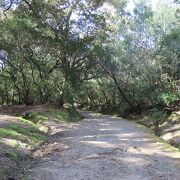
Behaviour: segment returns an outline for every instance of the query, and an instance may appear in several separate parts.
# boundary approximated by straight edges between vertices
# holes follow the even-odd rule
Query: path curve
[[[172,149],[169,149],[162,143],[154,141],[154,136],[150,134],[144,129],[131,122],[119,118],[115,118],[110,116],[90,113],[91,112],[83,112],[82,114],[86,117],[80,124],[72,124],[66,125],[67,129],[63,137],[59,138],[62,143],[69,147],[62,151],[56,159],[41,163],[37,165],[28,172],[28,179],[31,180],[180,180],[180,168],[179,163],[180,153]]]

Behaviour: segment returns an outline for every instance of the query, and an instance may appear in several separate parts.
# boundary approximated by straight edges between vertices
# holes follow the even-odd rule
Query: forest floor
[[[136,124],[120,118],[88,112],[82,112],[82,115],[86,118],[82,121],[77,123],[63,123],[65,124],[58,123],[52,119],[46,122],[46,126],[50,126],[52,130],[51,133],[51,138],[48,143],[43,146],[38,150],[34,152],[34,156],[40,157],[40,161],[32,166],[25,174],[24,179],[35,180],[95,180],[141,180],[139,179],[148,180],[179,180],[180,174],[180,152],[176,149],[164,142],[163,142],[146,129]]]

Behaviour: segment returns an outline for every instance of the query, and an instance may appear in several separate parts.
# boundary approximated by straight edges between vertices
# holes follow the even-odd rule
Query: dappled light
[[[59,122],[57,114],[47,114],[47,110],[44,110],[44,115],[42,111],[40,118],[48,117],[48,120],[42,121],[39,119],[40,123],[33,119],[38,118],[40,113],[36,113],[32,120],[16,118],[10,117],[14,120],[5,124],[2,128],[8,128],[8,132],[14,131],[12,133],[7,133],[0,138],[1,142],[6,150],[6,156],[11,159],[11,161],[19,162],[22,158],[22,153],[27,155],[23,155],[23,161],[28,161],[32,149],[34,152],[32,157],[36,159],[45,161],[36,166],[25,171],[26,177],[30,179],[38,177],[43,180],[45,173],[47,179],[52,178],[55,180],[61,177],[63,179],[71,179],[72,176],[79,178],[87,177],[91,179],[94,177],[101,179],[106,176],[111,179],[121,177],[120,179],[142,179],[146,176],[153,178],[166,177],[174,177],[178,176],[178,170],[176,170],[176,165],[178,167],[180,155],[178,151],[170,146],[168,148],[163,142],[159,142],[155,137],[147,132],[136,124],[133,124],[124,119],[114,118],[108,115],[94,115],[90,112],[84,112],[82,113],[85,118],[82,122],[75,123]],[[32,136],[32,132],[28,132],[27,125],[31,131],[34,130],[34,135],[38,132],[47,128],[48,138],[48,143],[43,143],[35,152],[33,146],[29,144],[29,141],[41,140],[39,136]],[[21,154],[16,150],[21,148]],[[23,129],[17,128],[23,126]],[[170,170],[171,174],[167,174]],[[3,131],[0,132],[1,136]],[[37,122],[37,124],[32,123]]]
[[[155,141],[149,137],[149,134],[142,129],[127,121],[120,121],[117,119],[113,119],[109,116],[103,115],[102,119],[99,115],[95,118],[89,112],[83,112],[84,116],[86,117],[79,127],[74,129],[69,129],[61,139],[69,146],[68,150],[62,152],[61,158],[54,162],[50,163],[46,162],[42,164],[36,169],[29,171],[29,177],[44,177],[42,173],[46,172],[47,177],[55,178],[60,177],[63,179],[70,179],[75,176],[78,179],[85,177],[92,179],[96,177],[100,179],[107,177],[111,179],[133,179],[142,179],[146,177],[157,179],[162,178],[162,179],[171,178],[178,179],[178,172],[175,170],[178,165],[180,155],[177,150],[172,148],[168,151],[164,149],[165,144],[160,142]]]
[[[6,138],[2,138],[0,141],[1,142],[11,147],[18,148],[26,149],[27,150],[31,150],[32,149],[31,145],[30,147],[28,143],[25,143],[19,140],[15,139]]]
[[[0,0],[0,180],[20,180],[122,180],[179,180],[180,174],[178,161],[180,145],[180,0],[64,0]]]

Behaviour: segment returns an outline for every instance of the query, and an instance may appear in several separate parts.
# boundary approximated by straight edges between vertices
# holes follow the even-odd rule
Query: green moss
[[[0,179],[6,178],[5,177],[7,173],[6,170],[2,167],[0,167]]]
[[[153,130],[149,128],[148,128],[145,126],[141,124],[138,124],[134,122],[136,125],[136,126],[141,128],[145,130],[144,131],[150,134],[154,134]]]
[[[144,126],[145,125],[138,124],[134,122],[132,123],[136,124],[137,127],[144,129],[145,132],[149,134],[150,139],[155,143],[157,143],[158,142],[163,144],[163,148],[161,149],[168,150],[169,150],[177,152],[179,151],[179,148],[176,148],[171,145],[167,142],[159,137],[155,135],[154,136],[153,130]]]
[[[27,180],[29,179],[25,176],[21,177],[20,176],[20,180]]]
[[[57,119],[61,121],[67,122],[78,121],[82,119],[83,118],[79,112],[74,108],[74,106],[68,103],[67,103],[62,107],[66,108],[62,111],[63,110],[53,109],[52,108],[48,110],[49,115],[50,115]]]
[[[16,124],[10,124],[12,125],[8,125],[7,128],[10,130],[14,131],[23,136],[24,139],[29,139],[36,142],[42,142],[46,139],[45,138],[41,133],[40,135],[40,130],[39,132],[38,128],[31,127],[23,128],[20,126]]]
[[[71,121],[78,121],[84,118],[83,117],[78,111],[77,111],[73,105],[72,106],[68,106],[68,108],[66,108],[66,110],[68,113]]]
[[[17,124],[11,124],[4,128],[0,128],[0,139],[3,138],[9,138],[15,140],[26,142],[27,142],[32,145],[34,144],[35,145],[44,142],[46,139],[46,137],[40,133],[40,131],[36,128],[37,129],[30,127],[23,127]],[[17,148],[19,147],[19,144],[17,143],[12,145]],[[11,141],[14,142],[18,142],[16,141]]]
[[[69,114],[65,112],[55,109],[49,109],[48,112],[50,115],[57,119],[61,121],[69,122],[71,120]]]
[[[12,159],[16,161],[20,160],[20,156],[19,156],[18,152],[14,151],[8,151],[10,152],[6,152],[6,156],[7,156]]]
[[[3,137],[4,138],[9,137],[13,138],[17,138],[21,136],[22,135],[17,132],[13,130],[5,128],[0,128],[0,138]]]
[[[171,150],[169,151],[179,152],[179,149],[174,147],[164,140],[158,137],[159,136],[152,135],[151,138],[153,142],[158,142],[163,144],[163,148],[161,149],[166,150]]]
[[[25,124],[29,126],[30,126],[32,132],[33,131],[39,132],[39,130],[42,126],[42,122],[48,120],[48,117],[44,115],[38,115],[37,120],[38,118],[38,121],[35,125],[31,120],[27,120],[22,118],[18,119]]]
[[[36,124],[40,122],[48,120],[48,117],[42,113],[38,112],[30,112],[25,114],[24,118],[29,120],[30,121],[34,124]]]
[[[32,121],[25,119],[21,117],[18,119],[18,120],[23,123],[32,127],[35,127],[36,129],[36,126]]]

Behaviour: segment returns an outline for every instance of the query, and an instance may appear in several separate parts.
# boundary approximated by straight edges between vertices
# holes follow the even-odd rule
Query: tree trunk
[[[120,94],[124,99],[132,110],[134,112],[135,112],[139,114],[140,113],[139,109],[136,108],[132,103],[126,96],[123,92],[119,85],[115,76],[111,76],[113,79],[117,87]]]

